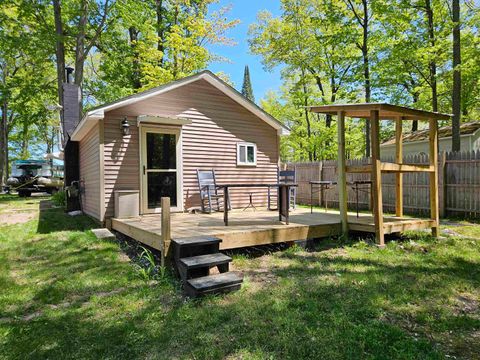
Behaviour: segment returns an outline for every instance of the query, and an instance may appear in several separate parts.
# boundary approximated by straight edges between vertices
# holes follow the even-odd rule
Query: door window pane
[[[174,134],[146,133],[147,139],[147,169],[176,169],[176,137]]]
[[[170,197],[171,206],[177,206],[177,195],[176,172],[149,172],[147,177],[148,199],[148,208],[152,209],[161,207],[161,197]]]

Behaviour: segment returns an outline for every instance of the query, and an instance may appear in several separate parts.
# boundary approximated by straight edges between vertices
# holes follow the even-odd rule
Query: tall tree
[[[35,142],[34,127],[44,121],[46,110],[44,102],[51,102],[55,93],[55,77],[52,72],[51,53],[51,37],[44,33],[37,31],[38,25],[38,17],[43,18],[44,10],[40,7],[38,12],[32,17],[32,2],[18,2],[11,0],[5,0],[0,8],[0,101],[1,105],[0,138],[0,183],[8,177],[9,159],[18,154],[27,153],[26,149],[32,138]],[[22,140],[16,146],[10,146],[13,135]]]
[[[244,70],[244,74],[242,88],[241,92],[243,96],[244,96],[248,99],[253,102],[255,102],[252,86],[250,78],[249,68],[247,64]]]
[[[252,25],[249,30],[251,51],[256,54],[261,55],[263,64],[269,69],[279,66],[285,66],[294,73],[303,69],[311,75],[311,79],[317,87],[321,97],[318,103],[323,104],[335,103],[339,98],[344,99],[355,97],[355,89],[349,87],[359,60],[355,43],[355,36],[350,29],[351,21],[346,16],[347,9],[343,1],[282,0],[282,16],[275,18],[268,12],[260,12],[257,17],[257,23]],[[326,116],[327,127],[331,125],[331,116]]]
[[[109,101],[115,98],[151,88],[205,69],[214,60],[225,60],[211,52],[210,45],[231,45],[235,43],[226,35],[229,30],[238,24],[238,20],[228,20],[229,7],[225,7],[213,12],[208,9],[213,0],[158,0],[145,3],[132,0],[125,0],[117,3],[115,8],[116,20],[99,42],[100,56],[92,65],[91,76],[86,85],[89,94],[95,94],[91,101]]]
[[[361,27],[361,34],[360,41],[357,41],[357,46],[360,50],[362,54],[362,65],[363,71],[362,71],[364,86],[364,99],[367,104],[371,101],[371,89],[370,66],[370,62],[371,58],[369,49],[370,31],[370,23],[372,16],[371,11],[371,1],[367,0],[345,0],[348,7],[351,11],[356,22]],[[370,157],[370,124],[369,120],[365,120],[365,156]]]
[[[65,81],[65,48],[64,29],[62,17],[62,8],[60,0],[53,0],[54,21],[55,33],[55,54],[56,60],[57,88],[58,104],[63,107],[64,104],[63,99],[63,84]],[[61,111],[61,117],[63,121],[63,111]]]
[[[461,69],[461,56],[460,11],[460,0],[452,0],[453,39],[453,75],[452,98],[452,111],[453,115],[452,120],[452,151],[460,151],[460,133],[461,111],[461,92],[462,88]]]

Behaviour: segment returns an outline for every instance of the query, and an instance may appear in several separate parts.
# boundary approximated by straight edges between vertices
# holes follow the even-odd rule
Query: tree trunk
[[[23,123],[22,135],[21,150],[21,158],[23,159],[27,159],[29,156],[28,148],[29,146],[29,138],[28,133],[29,125],[25,120]]]
[[[178,49],[174,49],[173,52],[173,65],[172,74],[175,81],[177,79],[178,71]],[[179,7],[178,2],[176,6],[175,5],[174,16],[174,25],[177,25],[178,21],[179,11]]]
[[[304,113],[307,126],[308,145],[308,151],[309,161],[314,161],[315,157],[316,157],[315,153],[315,149],[311,149],[311,137],[312,139],[311,124],[309,115],[308,104],[308,92],[305,80],[305,73],[304,69],[301,70],[302,76],[302,85],[304,96]]]
[[[371,101],[371,84],[370,80],[369,57],[368,45],[369,25],[369,15],[368,0],[362,0],[363,10],[363,37],[362,50],[364,73],[365,97],[365,102],[368,103]],[[365,151],[366,157],[370,157],[371,150],[370,147],[370,121],[366,119],[365,128]]]
[[[414,132],[418,130],[418,120],[413,120],[412,122],[412,126],[411,131]],[[419,99],[419,95],[418,92],[413,92],[412,96],[413,98],[413,103],[415,104],[417,103]],[[413,83],[413,87],[415,86]]]
[[[332,115],[328,114],[326,116],[326,125],[329,129],[331,127],[332,121]],[[333,104],[335,103],[336,99],[336,91],[332,91],[332,93],[330,99],[330,103]],[[331,89],[335,89],[335,83],[333,77],[331,80]]]
[[[157,24],[156,23],[157,29],[157,50],[161,52],[162,52],[161,59],[160,57],[159,64],[161,66],[163,66],[164,56],[164,32],[163,15],[163,11],[162,6],[163,0],[156,0],[156,14],[157,20],[156,18]]]
[[[57,87],[58,103],[62,106],[62,110],[60,112],[62,122],[63,120],[63,84],[65,81],[65,48],[64,43],[63,24],[61,14],[61,0],[53,0],[55,25],[56,41],[56,60],[57,82]]]
[[[132,49],[133,54],[132,67],[132,79],[131,79],[134,89],[140,89],[142,85],[140,78],[140,63],[138,51],[137,52],[138,30],[134,27],[128,28],[130,40],[130,45]]]
[[[80,15],[78,25],[78,33],[76,38],[75,59],[75,70],[74,83],[79,86],[80,90],[80,109],[79,118],[82,119],[82,106],[83,100],[82,91],[84,75],[84,65],[86,56],[85,49],[85,45],[86,31],[88,16],[87,18],[88,10],[88,0],[82,0],[81,3]]]
[[[8,108],[8,104],[5,99],[2,104],[2,115],[0,125],[0,185],[4,185],[7,175],[6,166],[7,168],[7,153],[8,149],[7,128],[7,121],[8,117],[7,114]]]
[[[460,139],[461,106],[461,89],[462,85],[461,74],[461,55],[460,22],[460,7],[459,0],[452,0],[452,10],[454,26],[453,31],[453,78],[452,101],[452,111],[453,115],[452,122],[452,151],[460,151],[461,146]]]
[[[429,63],[429,70],[430,84],[432,96],[432,111],[437,112],[438,110],[438,105],[437,82],[437,65],[434,57],[432,57]],[[430,45],[434,49],[436,41],[435,35],[434,24],[433,11],[430,0],[425,0],[425,6],[427,18],[428,26],[428,34]]]

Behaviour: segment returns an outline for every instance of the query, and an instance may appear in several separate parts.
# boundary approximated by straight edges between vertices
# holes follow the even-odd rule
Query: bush
[[[62,190],[60,190],[52,195],[52,201],[56,206],[60,206],[64,207],[66,203],[66,192]]]

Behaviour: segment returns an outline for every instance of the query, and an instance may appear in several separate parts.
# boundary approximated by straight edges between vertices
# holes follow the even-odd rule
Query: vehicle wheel
[[[19,191],[19,196],[22,197],[30,197],[31,195],[31,191],[27,190],[22,190],[24,191]]]

